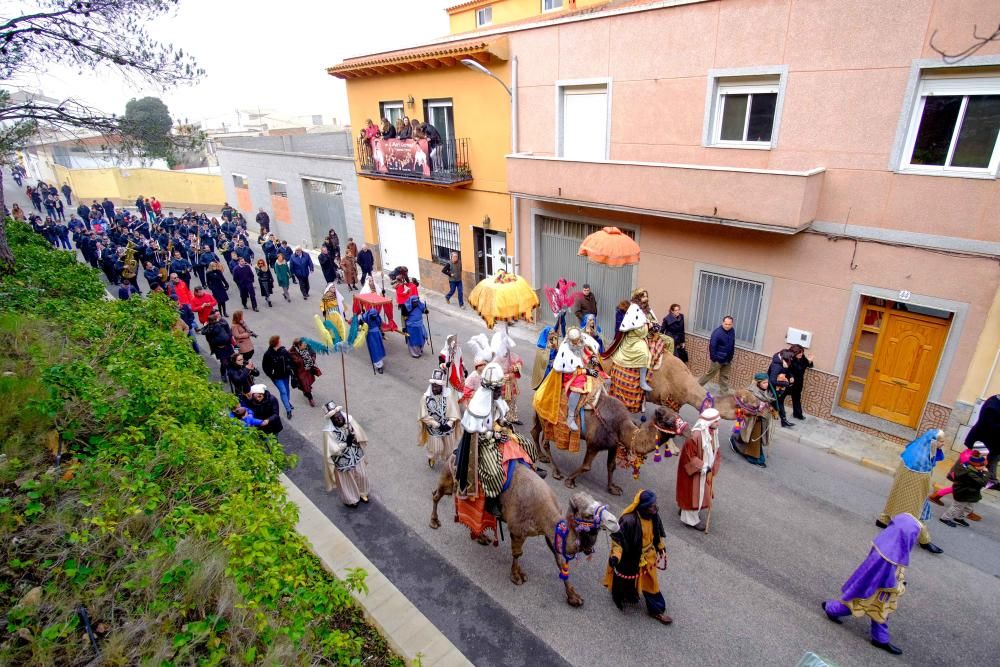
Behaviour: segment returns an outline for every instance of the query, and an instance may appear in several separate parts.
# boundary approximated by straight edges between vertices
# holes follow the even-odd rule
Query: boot
[[[940,490],[935,490],[928,498],[929,501],[940,506],[945,506],[941,499]]]
[[[639,385],[642,390],[648,392],[653,391],[653,388],[648,384],[647,379],[648,368],[642,367],[644,368],[640,368],[640,381]]]
[[[268,298],[266,301],[269,308],[273,306],[273,305],[270,299]]]
[[[576,422],[573,414],[571,414],[567,417],[566,424],[569,429],[574,432],[578,432],[579,428]]]

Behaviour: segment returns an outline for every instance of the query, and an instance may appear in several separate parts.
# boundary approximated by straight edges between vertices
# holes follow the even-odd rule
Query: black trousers
[[[256,293],[252,286],[247,287],[240,285],[239,290],[241,300],[244,310],[247,306],[248,297],[251,302],[253,309],[257,309]]]
[[[791,389],[781,396],[779,412],[784,419],[784,408],[785,398],[791,397],[792,401],[792,412],[793,416],[800,419],[804,417],[801,399],[801,387],[794,388],[796,389]]]
[[[202,287],[207,287],[206,278],[206,267],[202,266],[194,267],[194,270],[199,280]]]
[[[298,278],[298,284],[303,297],[308,297],[310,288],[309,284],[309,280],[308,276],[302,276]]]

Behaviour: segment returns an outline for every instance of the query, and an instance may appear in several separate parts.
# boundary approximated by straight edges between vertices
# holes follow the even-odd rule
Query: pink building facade
[[[792,340],[804,344],[815,363],[805,385],[806,412],[902,440],[928,427],[949,427],[953,434],[967,421],[980,388],[969,384],[996,339],[1000,278],[1000,146],[1000,42],[988,43],[970,57],[949,65],[930,45],[958,53],[974,42],[972,26],[997,26],[996,0],[700,0],[683,2],[611,3],[602,10],[503,29],[516,62],[515,106],[516,144],[506,159],[516,233],[516,268],[539,288],[561,275],[592,284],[601,305],[601,320],[607,329],[617,303],[639,286],[649,290],[654,310],[662,317],[672,302],[681,304],[686,315],[691,369],[697,374],[707,368],[707,337],[725,314],[735,316],[739,349],[733,367],[733,385],[742,386]],[[607,224],[633,234],[643,250],[640,264],[632,269],[604,270],[574,256],[581,237]]]

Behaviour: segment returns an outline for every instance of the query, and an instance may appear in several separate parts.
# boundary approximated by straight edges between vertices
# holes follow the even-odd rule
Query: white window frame
[[[492,6],[488,6],[476,10],[476,24],[477,28],[492,25]]]
[[[707,87],[702,139],[702,146],[714,148],[752,150],[769,150],[777,147],[782,113],[788,78],[788,65],[783,65],[740,68],[714,69],[709,71]],[[777,96],[770,142],[722,141],[720,137],[723,106],[721,98],[724,94],[776,92]],[[749,117],[750,106],[748,103],[747,120]]]
[[[542,13],[545,13],[557,11],[563,8],[564,4],[563,0],[541,0],[541,9]]]
[[[275,179],[266,179],[268,186],[269,196],[273,197],[276,196],[282,197],[286,199],[288,198],[288,183],[284,181]],[[279,184],[284,186],[284,193],[276,193],[272,191],[271,184]]]
[[[387,112],[390,109],[398,109],[400,112],[400,117],[404,117],[405,115],[404,101],[397,101],[393,100],[388,102],[380,101],[380,115],[394,124],[394,122],[391,118],[391,114]]]
[[[962,104],[949,147],[946,163],[952,159],[956,146],[956,141],[964,119],[969,96],[980,95],[1000,95],[1000,72],[971,74],[925,74],[920,77],[917,93],[917,97],[910,116],[906,138],[903,148],[899,171],[906,173],[966,177],[995,178],[1000,168],[1000,133],[995,143],[989,165],[984,168],[962,167],[911,164],[911,159],[927,97],[938,95],[963,96]]]
[[[767,275],[744,271],[729,267],[700,263],[694,265],[689,314],[690,332],[696,335],[707,337],[711,336],[712,331],[721,324],[721,319],[705,330],[697,329],[697,314],[700,307],[701,295],[699,291],[701,273],[709,273],[733,279],[759,283],[763,285],[756,327],[753,337],[753,346],[749,347],[737,340],[736,347],[756,352],[762,352],[773,285],[773,278]],[[740,323],[737,319],[735,325],[739,331]]]
[[[607,100],[605,154],[602,160],[608,160],[611,148],[612,104],[613,95],[611,78],[603,77],[587,79],[567,80],[555,81],[555,102],[556,120],[555,155],[561,158],[564,156],[564,129],[563,125],[564,111],[564,94],[567,89],[596,89],[604,87]]]
[[[249,189],[249,179],[247,175],[239,173],[233,172],[231,175],[233,183],[233,187],[237,189]],[[235,182],[237,178],[242,179],[244,185],[239,185]]]

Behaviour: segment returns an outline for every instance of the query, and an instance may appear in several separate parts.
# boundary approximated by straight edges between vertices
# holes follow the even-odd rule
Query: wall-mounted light
[[[487,214],[483,219],[482,223],[482,227],[485,229],[489,229],[491,224],[491,220],[489,216]]]
[[[411,95],[407,97],[407,105],[411,108],[413,108],[415,104],[415,101],[412,95]]]

